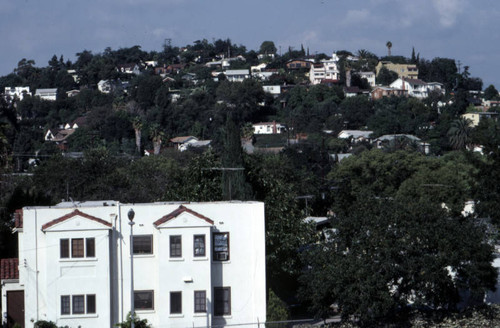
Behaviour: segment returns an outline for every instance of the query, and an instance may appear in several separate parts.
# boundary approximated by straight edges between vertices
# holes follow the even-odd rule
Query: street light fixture
[[[135,213],[132,208],[128,212],[128,216],[130,228],[130,247],[131,269],[131,321],[131,328],[135,328],[135,320],[134,295],[134,281],[133,272],[134,274],[133,265],[133,226],[135,223],[134,221]]]

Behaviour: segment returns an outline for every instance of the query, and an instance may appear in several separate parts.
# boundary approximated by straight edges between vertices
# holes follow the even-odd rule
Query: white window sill
[[[146,314],[153,313],[155,313],[155,310],[153,309],[135,309],[135,312]]]
[[[184,315],[182,314],[171,314],[170,313],[169,318],[184,318]]]
[[[203,257],[199,256],[201,257],[194,257],[193,260],[196,261],[207,261],[209,260],[208,257]]]
[[[68,315],[62,315],[61,314],[60,319],[79,319],[92,318],[96,318],[100,316],[97,314],[70,314]]]
[[[205,312],[201,313],[195,313],[194,312],[193,317],[207,317],[207,313]]]
[[[58,261],[61,262],[97,262],[98,260],[98,259],[94,257],[95,258],[88,258],[82,257],[84,258],[63,258]]]
[[[156,256],[153,254],[135,254],[133,255],[134,259],[139,258],[153,258]]]
[[[230,264],[231,262],[230,260],[226,261],[221,261],[213,260],[212,263],[215,264]]]
[[[181,262],[185,260],[183,257],[175,258],[176,257],[171,257],[170,256],[169,261],[174,262]]]

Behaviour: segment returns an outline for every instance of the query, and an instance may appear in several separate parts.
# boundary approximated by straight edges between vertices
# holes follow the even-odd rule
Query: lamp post
[[[135,328],[135,318],[134,311],[135,313],[134,304],[134,278],[133,273],[134,275],[133,264],[133,225],[135,224],[133,220],[135,215],[135,213],[132,208],[128,212],[128,216],[130,228],[130,247],[131,269],[131,321],[131,328]]]

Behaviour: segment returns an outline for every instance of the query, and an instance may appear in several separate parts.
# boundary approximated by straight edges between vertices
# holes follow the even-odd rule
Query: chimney
[[[351,71],[352,70],[348,69],[346,71],[346,85],[347,87],[351,87]]]
[[[277,130],[276,121],[273,121],[273,134],[277,134]]]

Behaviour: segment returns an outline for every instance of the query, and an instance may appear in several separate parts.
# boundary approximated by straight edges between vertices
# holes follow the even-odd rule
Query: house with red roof
[[[6,320],[12,325],[17,322],[23,327],[30,327],[38,320],[52,321],[59,327],[112,327],[125,320],[132,308],[141,319],[146,319],[153,327],[226,326],[250,322],[265,323],[266,316],[264,203],[258,202],[216,202],[208,203],[170,202],[142,204],[124,204],[114,201],[75,202],[71,201],[48,207],[26,207],[16,212],[14,232],[18,234],[20,266],[17,259],[2,259],[1,264],[2,292]]]

